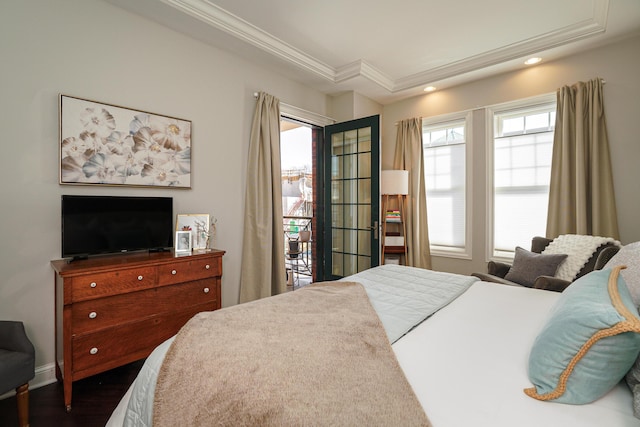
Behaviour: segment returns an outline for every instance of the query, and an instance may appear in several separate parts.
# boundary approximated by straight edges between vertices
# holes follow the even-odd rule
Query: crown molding
[[[595,0],[592,17],[581,22],[547,33],[438,67],[430,69],[394,80],[381,70],[360,59],[336,68],[329,65],[294,47],[207,0],[160,0],[165,4],[202,21],[272,55],[333,83],[340,83],[352,79],[362,77],[374,83],[392,94],[467,73],[557,47],[605,32],[610,0]]]
[[[309,71],[314,74],[330,81],[335,81],[336,72],[334,68],[312,57],[233,14],[206,0],[160,0],[164,3],[180,11],[198,19],[241,40],[261,49],[270,54]]]
[[[337,69],[333,81],[336,83],[340,83],[352,79],[360,77],[366,78],[389,91],[393,91],[394,85],[394,80],[380,70],[363,60],[356,60]]]
[[[508,61],[524,57],[528,55],[557,47],[602,33],[606,30],[606,26],[609,0],[596,0],[593,17],[575,24],[512,44],[439,67],[398,79],[393,88],[393,92],[401,91],[466,73]]]

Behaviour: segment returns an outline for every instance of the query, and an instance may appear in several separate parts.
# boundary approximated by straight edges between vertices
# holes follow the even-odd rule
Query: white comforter
[[[462,295],[393,344],[393,348],[408,379],[434,427],[499,426],[537,427],[606,426],[640,426],[640,421],[632,415],[631,393],[625,384],[621,384],[606,396],[589,405],[574,406],[533,400],[524,394],[522,390],[530,385],[527,376],[527,362],[530,346],[546,318],[546,314],[558,297],[559,293],[480,282],[476,282]],[[114,412],[107,426],[123,426],[127,405],[132,393],[132,386]],[[133,396],[132,405],[137,406],[135,411],[129,411],[129,417],[151,411],[151,407],[140,406],[139,396]],[[159,367],[164,353],[161,349],[146,361]],[[137,387],[138,394],[152,393],[152,389]],[[139,423],[142,419],[130,420]]]

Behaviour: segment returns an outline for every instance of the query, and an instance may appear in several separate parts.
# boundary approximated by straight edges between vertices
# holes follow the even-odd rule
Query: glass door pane
[[[325,154],[325,160],[329,169],[327,173],[330,183],[326,201],[328,205],[326,224],[331,237],[325,251],[326,266],[325,280],[343,277],[362,271],[379,263],[378,223],[379,219],[378,199],[379,143],[379,115],[325,127],[325,136],[329,150]]]

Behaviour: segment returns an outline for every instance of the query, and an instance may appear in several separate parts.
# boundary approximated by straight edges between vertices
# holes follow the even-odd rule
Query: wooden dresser
[[[171,252],[126,254],[101,257],[78,261],[56,260],[50,262],[55,270],[56,364],[56,378],[64,384],[64,401],[67,411],[71,411],[72,391],[72,382],[146,357],[156,346],[172,336],[195,314],[202,311],[209,311],[221,308],[221,292],[222,258],[225,252],[220,250],[211,250],[206,252],[183,256],[176,256]]]

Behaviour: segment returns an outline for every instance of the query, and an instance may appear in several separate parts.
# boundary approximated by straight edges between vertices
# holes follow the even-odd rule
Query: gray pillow
[[[516,247],[513,264],[504,278],[527,287],[532,287],[537,277],[542,276],[554,276],[560,265],[567,257],[567,254],[539,254],[528,251],[520,247]]]
[[[633,394],[633,410],[635,418],[640,418],[640,358],[638,358],[634,365],[631,369],[627,374],[625,378],[627,383]]]
[[[628,267],[622,270],[621,274],[627,285],[631,294],[633,300],[637,307],[640,305],[640,242],[634,242],[624,246],[611,258],[603,268],[612,268],[619,265],[625,265]]]
[[[621,274],[628,287],[633,300],[636,305],[640,305],[640,242],[635,242],[623,246],[607,263],[603,268],[612,268],[618,265],[625,265],[628,267],[622,270]],[[633,394],[633,403],[634,415],[640,419],[640,356],[626,377],[626,381]]]

